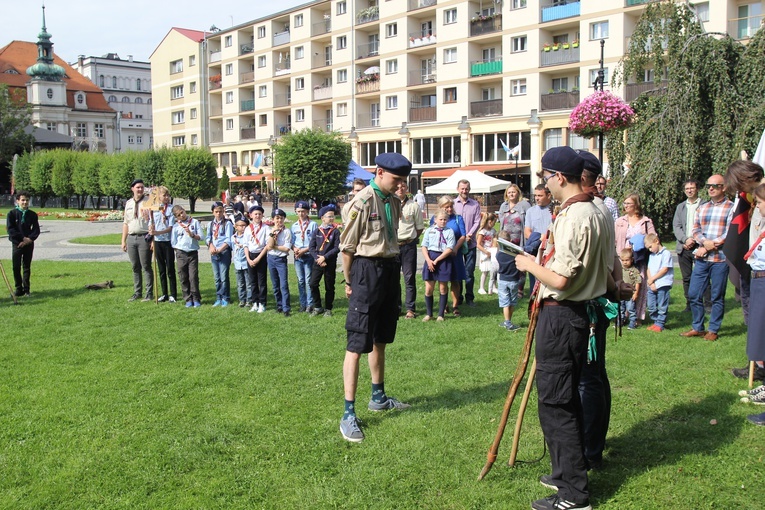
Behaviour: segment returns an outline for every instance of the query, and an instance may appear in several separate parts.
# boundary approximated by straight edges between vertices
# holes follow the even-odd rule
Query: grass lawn
[[[113,234],[106,234],[97,236],[79,237],[68,240],[70,243],[75,244],[102,245],[121,245],[122,233],[115,233]]]
[[[533,462],[544,450],[536,412],[536,397],[533,393],[524,423],[519,459],[530,462],[507,468],[514,418],[510,422],[495,466],[482,482],[476,481],[492,441],[525,334],[499,329],[500,313],[494,296],[480,296],[477,308],[463,308],[463,317],[442,323],[399,320],[398,338],[388,352],[387,393],[414,405],[408,412],[372,413],[365,409],[370,391],[369,371],[362,359],[358,399],[367,438],[361,445],[344,442],[337,428],[343,405],[341,368],[345,345],[345,297],[337,300],[333,318],[276,315],[270,295],[267,314],[253,314],[237,307],[211,308],[212,272],[209,264],[200,265],[204,307],[188,311],[178,304],[128,303],[133,283],[127,258],[124,263],[33,262],[32,296],[15,307],[3,292],[0,298],[6,333],[0,339],[0,509],[167,508],[228,508],[519,509],[550,493],[537,480],[549,471],[549,457]],[[744,365],[745,331],[741,311],[730,296],[720,340],[713,343],[676,335],[689,327],[690,315],[682,313],[682,286],[674,287],[668,328],[662,335],[640,329],[608,343],[608,364],[613,392],[613,409],[604,469],[590,474],[592,504],[604,509],[753,508],[764,472],[763,429],[747,423],[745,416],[765,409],[740,403],[736,392],[746,384],[730,376],[729,367]],[[113,279],[114,290],[86,291],[83,285]],[[524,299],[514,319],[526,326]],[[293,305],[298,298],[291,268]]]

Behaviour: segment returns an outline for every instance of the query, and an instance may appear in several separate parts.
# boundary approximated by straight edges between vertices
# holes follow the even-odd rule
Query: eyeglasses
[[[623,206],[633,206],[636,205],[632,202],[623,202]]]
[[[707,183],[706,186],[707,188],[718,189],[722,189],[724,186],[724,184],[717,184]]]
[[[553,172],[552,174],[548,176],[544,176],[544,172],[543,170],[542,175],[539,176],[542,180],[545,185],[547,185],[548,181],[557,175],[557,172]]]

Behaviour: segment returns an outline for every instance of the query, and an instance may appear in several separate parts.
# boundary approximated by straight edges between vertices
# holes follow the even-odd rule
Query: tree
[[[59,149],[52,152],[54,159],[53,166],[51,172],[51,186],[54,194],[62,198],[64,207],[68,209],[69,199],[75,192],[75,190],[72,177],[78,154],[70,150]]]
[[[85,208],[86,199],[89,195],[93,198],[92,202],[97,210],[100,205],[100,198],[102,194],[101,188],[99,182],[99,173],[102,162],[107,156],[99,152],[77,152],[77,160],[72,173],[72,183],[74,188],[74,192],[80,197],[79,204],[80,209]]]
[[[198,198],[210,198],[216,193],[218,182],[215,157],[205,149],[193,148],[184,148],[170,151],[164,176],[166,186],[173,196],[189,198],[190,212],[195,211],[195,203]]]
[[[34,142],[34,136],[27,133],[23,130],[31,125],[31,109],[26,103],[26,91],[17,94],[5,84],[0,84],[0,169],[10,163],[14,154],[28,151],[32,149]]]
[[[343,193],[349,171],[349,165],[351,158],[351,145],[344,141],[339,133],[325,133],[320,130],[306,129],[295,133],[289,133],[282,137],[278,144],[274,146],[275,160],[274,167],[280,192],[283,196],[295,199],[310,198],[319,203],[324,200],[333,199]]]
[[[47,199],[53,195],[53,189],[51,185],[52,179],[52,171],[55,160],[55,157],[52,151],[42,151],[35,154],[30,167],[30,183],[33,193],[41,199],[41,207],[44,207]]]
[[[164,183],[164,174],[166,163],[170,150],[165,147],[158,149],[151,149],[147,151],[140,152],[140,163],[138,173],[139,177],[145,180],[146,184],[152,186]]]
[[[13,175],[14,181],[14,187],[17,191],[21,190],[29,192],[33,192],[30,177],[30,169],[34,157],[34,153],[29,152],[25,152],[20,155],[16,162]]]
[[[221,196],[221,194],[229,189],[230,180],[227,172],[224,167],[221,178],[218,180],[218,184],[217,188],[218,192],[218,196]]]

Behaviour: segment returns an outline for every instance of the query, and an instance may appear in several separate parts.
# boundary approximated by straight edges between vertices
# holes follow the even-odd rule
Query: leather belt
[[[561,306],[572,307],[583,306],[586,304],[582,302],[577,302],[569,300],[564,300],[558,301],[552,298],[543,298],[542,302],[544,306]]]
[[[765,277],[765,270],[754,270],[752,271],[751,272],[751,279],[754,279],[761,278]]]
[[[418,238],[414,238],[404,241],[399,241],[398,244],[400,246],[402,246],[410,243],[416,240]]]

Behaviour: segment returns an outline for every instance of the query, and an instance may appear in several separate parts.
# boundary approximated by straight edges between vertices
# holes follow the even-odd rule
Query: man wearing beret
[[[404,409],[410,406],[386,395],[384,383],[386,345],[394,341],[400,306],[400,267],[397,234],[402,205],[394,194],[398,186],[411,172],[411,164],[408,159],[398,153],[382,153],[375,158],[375,176],[368,186],[355,195],[351,202],[345,229],[340,240],[345,282],[345,293],[349,300],[346,322],[347,344],[343,367],[345,410],[339,426],[343,438],[352,442],[360,442],[365,438],[356,416],[355,403],[360,356],[367,352],[372,384],[372,396],[367,408],[372,411],[382,411],[392,409]]]
[[[129,301],[140,299],[142,292],[142,272],[146,282],[146,286],[143,301],[151,301],[153,294],[153,280],[151,246],[151,240],[147,238],[149,227],[149,209],[144,209],[143,204],[149,199],[144,194],[145,188],[143,180],[135,179],[131,184],[132,198],[126,202],[123,223],[121,246],[123,252],[127,252],[132,266],[134,286],[134,292]]]
[[[309,284],[314,263],[309,251],[310,240],[317,228],[316,222],[310,220],[308,215],[310,208],[308,202],[301,200],[295,203],[295,209],[298,216],[297,220],[291,226],[292,242],[292,246],[294,257],[294,264],[297,277],[298,287],[299,292],[300,312],[312,312],[312,301],[311,290]]]
[[[582,451],[583,417],[578,387],[582,367],[587,358],[590,323],[586,303],[606,294],[610,251],[607,245],[605,219],[593,202],[592,196],[582,191],[581,180],[584,162],[571,147],[557,147],[547,150],[541,161],[542,171],[539,176],[545,183],[555,199],[561,203],[561,209],[551,227],[551,244],[541,265],[530,256],[516,256],[517,269],[531,273],[540,281],[539,298],[541,307],[536,328],[535,354],[537,366],[538,411],[540,423],[550,452],[552,473],[541,478],[542,484],[557,489],[557,494],[532,502],[532,508],[537,510],[590,509],[586,461]]]

